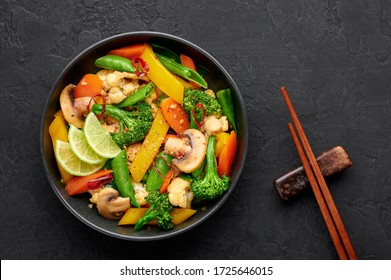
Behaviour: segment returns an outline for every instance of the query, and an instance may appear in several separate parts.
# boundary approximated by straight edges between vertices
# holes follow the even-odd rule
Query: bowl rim
[[[52,188],[59,199],[70,212],[86,225],[95,230],[106,235],[120,239],[131,241],[152,241],[165,239],[173,237],[188,231],[198,226],[210,217],[224,204],[235,188],[241,176],[247,154],[248,140],[248,127],[247,114],[243,98],[236,83],[222,65],[208,52],[191,42],[178,36],[162,32],[148,31],[134,31],[114,35],[103,39],[93,44],[76,55],[62,70],[51,88],[44,104],[41,117],[40,126],[40,150],[42,162],[45,170],[46,176]],[[79,59],[83,57],[91,51],[112,41],[133,36],[144,36],[157,37],[179,42],[188,46],[196,50],[201,53],[214,63],[217,67],[229,81],[233,88],[236,94],[243,120],[243,132],[241,135],[241,140],[243,143],[243,160],[239,166],[236,177],[231,182],[231,186],[227,192],[213,204],[212,209],[201,218],[188,226],[175,231],[168,231],[163,234],[156,236],[131,236],[111,231],[91,222],[76,211],[64,198],[59,191],[50,171],[45,156],[44,142],[45,134],[45,121],[51,98],[54,92],[67,72],[77,63]]]

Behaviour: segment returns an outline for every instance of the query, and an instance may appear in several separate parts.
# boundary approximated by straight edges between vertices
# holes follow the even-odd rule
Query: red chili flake
[[[203,104],[199,103],[197,103],[192,110],[192,115],[194,119],[195,123],[200,130],[202,126],[203,126],[206,115],[206,110]],[[199,121],[197,119],[196,108],[200,108],[202,111],[202,115],[201,122],[197,122]]]
[[[148,72],[149,71],[149,67],[147,63],[142,58],[138,57],[134,57],[132,60],[132,64],[136,69],[136,75],[137,77],[141,77],[145,76]]]
[[[107,175],[97,178],[93,179],[89,181],[88,181],[87,185],[89,189],[94,190],[98,189],[107,184],[113,179],[113,175],[111,174],[107,174]]]
[[[91,98],[87,106],[87,111],[90,112],[90,109],[91,101],[95,99],[94,98],[98,97],[102,97],[103,101],[102,108],[102,112],[97,117],[99,120],[103,118],[104,115],[107,102],[106,98],[105,96],[101,94],[98,94],[92,97]]]

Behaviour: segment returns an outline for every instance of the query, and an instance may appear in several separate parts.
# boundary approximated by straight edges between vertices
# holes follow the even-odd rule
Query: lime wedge
[[[98,164],[106,161],[106,158],[100,156],[92,150],[87,141],[83,132],[71,124],[68,133],[68,139],[70,146],[70,147],[76,156],[81,160],[89,164]]]
[[[122,151],[114,141],[110,135],[109,132],[104,129],[97,118],[93,112],[90,112],[87,116],[84,127],[84,134],[88,143],[92,150],[100,156],[106,158],[113,158],[119,154]]]
[[[86,176],[94,173],[101,169],[104,166],[105,162],[98,164],[89,164],[82,161],[74,154],[70,147],[69,143],[60,140],[56,140],[55,154],[56,158],[60,165],[69,173],[75,176]]]

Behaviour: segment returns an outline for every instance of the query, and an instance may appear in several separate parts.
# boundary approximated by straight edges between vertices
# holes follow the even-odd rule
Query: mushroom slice
[[[204,134],[198,130],[194,129],[187,129],[183,134],[183,136],[187,137],[189,141],[191,149],[182,157],[173,159],[172,162],[176,167],[179,170],[186,173],[190,173],[198,169],[202,164],[205,158],[207,143]]]
[[[71,94],[75,86],[73,84],[69,84],[69,85],[65,87],[61,93],[60,98],[60,105],[65,119],[68,123],[73,125],[80,129],[84,126],[84,120],[80,117],[78,112],[75,110]]]
[[[131,207],[130,200],[129,198],[120,197],[118,191],[112,188],[103,188],[99,193],[97,200],[97,208],[100,214],[104,217],[112,220],[116,220],[120,219],[123,215],[125,211]]]
[[[96,103],[93,98],[89,97],[80,97],[75,99],[74,98],[73,107],[74,111],[77,115],[81,117],[81,116],[85,117],[88,115],[89,111],[89,107],[95,104]]]

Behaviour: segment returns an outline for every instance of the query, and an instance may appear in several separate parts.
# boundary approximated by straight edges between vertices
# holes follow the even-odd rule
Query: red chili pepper
[[[90,180],[87,183],[87,187],[92,190],[98,189],[107,184],[111,181],[112,181],[113,177],[111,173],[104,176]]]
[[[158,175],[163,179],[165,178],[165,177],[156,166],[156,158],[158,157],[162,159],[166,162],[167,166],[171,167],[169,168],[172,169],[172,167],[171,163],[170,163],[163,157],[159,155],[157,155],[154,160],[152,164]]]
[[[85,176],[78,177],[80,176],[75,176],[69,180],[66,186],[65,187],[66,192],[71,196],[78,194],[80,194],[89,191],[88,182],[93,180],[97,178],[101,178],[104,177],[109,174],[111,175],[112,171],[113,170],[101,170],[91,175]]]
[[[163,179],[164,179],[164,175],[163,174],[162,175],[160,171],[156,166],[156,160],[155,162],[156,158],[156,156],[152,163],[153,166],[158,175]]]
[[[134,57],[132,60],[132,64],[136,69],[136,73],[137,77],[141,77],[145,76],[148,72],[149,71],[149,67],[148,65],[142,58],[138,57]],[[141,68],[141,72],[140,70]]]
[[[192,115],[195,123],[200,130],[202,126],[203,126],[206,114],[206,110],[203,104],[199,103],[197,103],[192,110]],[[202,115],[201,122],[198,122],[196,114],[196,111],[195,111],[197,107],[201,109],[202,111]]]
[[[103,101],[102,107],[102,111],[101,114],[100,114],[96,117],[100,120],[104,115],[107,102],[106,98],[105,96],[101,94],[96,94],[98,95],[93,96],[90,100],[87,106],[87,111],[89,112],[91,108],[90,109],[91,101],[95,99],[94,98],[98,97],[102,97]]]

